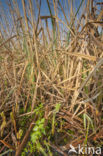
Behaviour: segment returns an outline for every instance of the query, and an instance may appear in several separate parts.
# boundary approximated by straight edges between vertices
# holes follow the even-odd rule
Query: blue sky
[[[70,9],[70,5],[67,5],[67,2],[70,1],[68,2],[73,2],[74,8],[74,10],[77,10],[82,0],[64,0],[59,0],[62,5],[64,9],[65,10],[66,10],[65,7],[66,5],[67,9]],[[41,15],[45,16],[43,15],[49,15],[49,11],[47,3],[47,0],[41,0]],[[0,0],[0,1],[2,4],[5,10],[6,13],[7,10],[7,3],[10,1],[8,0]],[[20,10],[22,13],[22,0],[17,0],[17,1],[19,5]],[[37,13],[37,11],[36,8],[37,10],[36,4],[36,0],[32,0],[34,4],[34,7]],[[53,0],[49,0],[51,3],[52,5],[53,1]],[[97,0],[97,2],[102,2],[102,0]],[[83,0],[86,2],[84,3],[85,5],[88,0]],[[30,0],[25,0],[27,2]],[[40,2],[40,0],[37,1]],[[96,0],[93,1],[96,2]],[[11,0],[14,1],[16,0]],[[81,9],[82,11],[82,8]]]
[[[41,10],[40,15],[43,16],[50,15],[47,3],[47,0],[41,0],[41,8],[40,12]],[[4,9],[4,12],[8,20],[10,20],[9,15],[10,17],[8,6],[9,0],[4,0],[0,0],[0,2],[1,2]],[[59,0],[62,6],[65,11],[65,12],[67,15],[67,19],[70,20],[69,15],[68,17],[68,12],[65,10],[69,10],[70,12],[70,3],[68,6],[68,0]],[[74,8],[73,8],[75,11],[75,13],[78,8],[82,0],[71,0],[69,1],[74,3],[73,4]],[[19,9],[21,13],[21,16],[23,16],[22,1],[23,0],[17,0],[18,6],[19,4]],[[36,4],[36,0],[32,0],[33,1],[33,5],[35,12],[37,18],[38,12],[37,6]],[[64,19],[64,17],[61,11],[59,13],[59,19],[60,17],[63,21]],[[52,3],[53,5],[53,0],[49,0],[50,3],[51,1],[51,5],[52,11],[53,13],[53,7]],[[48,20],[49,26],[51,26],[51,21],[50,19]],[[26,3],[30,1],[29,0],[25,0]],[[0,9],[0,15],[4,14],[2,13]],[[4,19],[2,15],[2,23]],[[11,1],[16,1],[14,0],[10,0]],[[40,2],[40,0],[37,1]],[[12,21],[8,22],[11,23],[11,22]],[[83,0],[85,1],[87,0]]]
[[[45,16],[43,15],[49,15],[49,11],[48,7],[47,2],[46,0],[41,0],[41,15]],[[6,12],[7,11],[7,7],[8,9],[7,4],[9,1],[10,0],[0,0],[0,3],[1,1],[4,8]],[[77,9],[79,7],[80,3],[82,0],[73,0],[73,2],[75,9]],[[66,3],[67,3],[68,0],[60,0],[60,2],[65,10],[65,3],[68,9],[69,8],[71,7],[69,5],[68,7]],[[17,0],[17,1],[19,5],[20,10],[22,13],[22,0]],[[35,8],[36,4],[35,6],[36,0],[33,0],[35,11],[37,8],[36,6]],[[52,5],[53,1],[53,0],[49,0],[51,3]],[[28,1],[30,0],[25,0]],[[39,2],[40,0],[37,1]],[[72,3],[72,0],[70,0],[71,1]]]
[[[76,14],[77,8],[78,10],[80,4],[83,0],[59,0],[64,10],[68,20],[70,20],[70,11],[71,7],[70,3],[68,6],[68,1],[71,2],[73,2],[73,9],[75,12]],[[41,10],[40,15],[43,16],[50,15],[47,3],[47,0],[41,0]],[[4,12],[9,21],[9,23],[11,23],[9,18],[8,16],[10,15],[8,11],[8,5],[7,5],[9,1],[9,0],[1,0],[0,1],[2,3],[4,10]],[[77,18],[79,18],[83,10],[86,5],[86,2],[89,0],[85,0],[84,1],[81,8],[78,13]],[[21,14],[22,17],[23,15],[22,4],[22,0],[17,0],[19,7]],[[36,0],[32,0],[33,1],[33,5],[35,12],[37,18],[38,12],[38,10],[36,4]],[[59,18],[61,18],[64,22],[65,20],[62,12],[60,10],[59,14]],[[49,0],[51,3],[51,7],[53,12],[53,7],[52,3],[53,5],[53,0]],[[48,20],[49,26],[51,26],[51,21],[50,19]],[[2,17],[2,13],[0,9],[0,14]],[[27,4],[27,2],[30,0],[25,0]],[[103,0],[98,0],[98,2],[100,2]],[[11,1],[17,1],[15,0],[10,0]],[[40,2],[40,0],[37,1]],[[95,0],[94,0],[95,2],[97,1]],[[3,18],[2,21],[3,23]]]

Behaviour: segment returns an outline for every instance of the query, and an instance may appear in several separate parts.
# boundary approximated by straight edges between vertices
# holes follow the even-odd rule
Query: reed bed
[[[11,152],[11,155],[22,156],[27,155],[48,156],[61,155],[66,156],[71,145],[77,148],[78,144],[85,146],[96,146],[103,147],[103,15],[102,2],[98,2],[91,0],[84,1],[82,0],[79,7],[74,12],[74,6],[71,0],[65,1],[66,5],[64,6],[60,0],[57,1],[53,0],[45,0],[49,9],[49,15],[42,15],[41,12],[42,1],[35,0],[34,2],[31,0],[27,1],[23,0],[20,1],[22,6],[22,13],[17,0],[8,0],[7,2],[8,14],[6,15],[2,2],[0,4],[0,74],[0,151],[1,155],[6,154]],[[71,9],[65,8],[69,5]],[[37,15],[35,14],[38,9]],[[33,5],[35,1],[35,6]],[[61,14],[63,18],[60,17]]]

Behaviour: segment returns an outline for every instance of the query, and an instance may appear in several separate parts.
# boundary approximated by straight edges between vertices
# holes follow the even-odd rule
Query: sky
[[[10,15],[8,7],[9,1],[9,0],[0,0],[0,5],[4,6],[3,7],[3,11],[4,11],[3,13],[1,8],[0,11],[0,18],[1,16],[0,21],[2,18],[2,23],[4,23],[4,14],[5,14],[9,22],[9,24],[12,23],[10,18],[9,17]],[[47,3],[47,0],[41,0],[41,4],[40,15],[43,16],[50,15],[49,10]],[[65,11],[68,21],[69,19],[68,12],[66,12],[66,10],[70,10],[70,5],[67,4],[68,0],[60,0],[59,0],[62,6]],[[70,1],[72,2],[73,1],[74,8],[75,12],[78,8],[82,0],[69,0]],[[23,11],[22,4],[22,0],[17,0],[17,2],[18,4],[21,15],[22,16],[24,16]],[[37,14],[38,16],[38,11],[36,3],[36,0],[31,0],[33,1],[33,5],[35,12],[36,18],[38,17]],[[59,18],[63,20],[64,20],[64,17],[62,13],[61,12],[60,10],[59,12]],[[49,1],[51,5],[52,11],[54,11],[53,6],[53,0],[49,0]],[[51,19],[48,19],[48,22],[50,28],[51,26]],[[29,0],[25,0],[26,3],[30,1]],[[10,0],[12,3],[12,1],[16,1],[16,0]],[[37,1],[40,2],[40,0]]]
[[[49,11],[47,3],[47,0],[41,0],[41,14],[42,16],[49,15]],[[82,0],[69,0],[71,3],[73,1],[74,6],[75,10],[77,10]],[[5,13],[8,9],[8,6],[7,5],[9,1],[10,0],[0,0],[0,1],[2,4],[5,11]],[[66,10],[65,8],[66,6],[69,10],[70,8],[71,7],[67,5],[68,0],[59,0],[62,5],[64,9],[65,10]],[[17,0],[21,13],[23,13],[22,8],[22,0]],[[34,5],[33,6],[35,10],[36,14],[37,13],[36,0],[32,0]],[[48,0],[52,3],[51,4],[52,9],[53,7],[52,8],[53,0]],[[27,2],[30,0],[25,0]],[[40,0],[37,1],[40,2]],[[16,0],[12,0],[14,1]],[[87,0],[83,0],[85,1]]]
[[[42,14],[47,14],[49,10],[48,11],[47,0],[41,0],[41,7],[42,11],[41,9]],[[10,1],[8,0],[0,0],[0,3],[1,1],[3,5],[6,9],[7,3]],[[76,6],[77,8],[82,0],[72,0],[74,1],[72,2],[76,4]],[[22,0],[17,0],[17,1],[19,5],[20,8],[22,5]],[[66,1],[69,1],[67,0],[59,0],[62,5],[64,5]],[[52,3],[54,1],[52,0],[48,0]],[[33,0],[33,1],[35,5],[36,0]],[[30,0],[26,0],[24,1],[28,1]],[[39,2],[40,0],[37,1]],[[71,0],[69,0],[71,1],[73,1]],[[14,1],[15,1],[16,0],[14,0]]]
[[[77,15],[77,18],[78,20],[82,12],[85,7],[88,0],[59,0],[65,12],[67,18],[69,22],[70,20],[70,16],[71,4],[67,5],[69,4],[66,2],[70,1],[68,2],[73,3],[73,10],[75,13],[75,15],[82,1],[84,1]],[[11,22],[9,18],[9,13],[8,4],[9,0],[5,0],[0,0],[0,5],[2,4],[4,11],[3,13],[1,9],[0,10],[0,17],[1,17],[3,17],[3,18],[0,19],[1,22],[1,19],[2,19],[2,22],[5,22],[3,21],[4,19],[4,17],[2,15],[5,14],[10,24]],[[41,16],[45,16],[50,15],[49,9],[47,4],[47,0],[41,0],[41,7],[40,14]],[[21,13],[21,16],[24,16],[22,6],[22,0],[17,0],[18,5]],[[38,11],[36,3],[36,0],[31,0],[33,1],[33,5],[35,12],[36,17],[37,19]],[[63,20],[65,23],[65,19],[62,12],[60,10],[58,15],[59,17],[59,18]],[[53,0],[49,0],[49,2],[50,2],[53,13],[54,13],[53,4]],[[48,20],[49,26],[50,28],[51,26],[51,21],[50,19]],[[103,0],[93,0],[96,2],[102,2]],[[29,0],[25,0],[26,3],[30,1]],[[10,0],[11,1],[17,1],[15,0]],[[40,2],[40,0],[37,1]]]
[[[65,10],[66,10],[66,6],[69,11],[71,6],[67,4],[68,1],[72,3],[73,1],[73,4],[74,8],[73,8],[75,11],[75,13],[78,8],[82,0],[59,0],[62,5],[64,9]],[[41,0],[41,14],[42,16],[49,15],[49,11],[47,3],[47,0]],[[7,4],[9,1],[9,0],[4,0],[0,0],[0,4],[1,2],[3,6],[6,13],[8,7]],[[22,10],[22,0],[17,0],[21,13],[23,13]],[[35,12],[37,13],[36,0],[32,0],[34,5]],[[102,2],[103,0],[93,0],[96,2]],[[53,0],[49,0],[51,2],[51,6],[52,8]],[[86,2],[89,0],[84,0],[84,5],[85,4],[86,6]],[[82,9],[78,12],[80,13],[82,11],[83,7],[80,8]],[[27,2],[30,0],[25,0]],[[14,0],[10,0],[11,1],[16,1]],[[40,2],[40,0],[37,1]],[[68,17],[68,14],[67,15]]]

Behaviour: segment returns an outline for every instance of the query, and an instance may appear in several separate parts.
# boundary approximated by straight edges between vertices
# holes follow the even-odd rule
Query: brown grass
[[[71,8],[71,13],[72,17],[70,23],[67,17],[66,13],[60,1],[57,3],[53,0],[51,4],[48,0],[47,2],[49,7],[50,15],[42,16],[40,12],[42,1],[36,1],[36,4],[39,11],[37,21],[34,17],[34,12],[32,0],[29,0],[26,5],[25,0],[22,0],[23,16],[21,13],[17,1],[13,1],[9,0],[7,4],[9,9],[10,17],[6,18],[2,4],[1,7],[2,19],[0,22],[0,113],[1,111],[0,120],[0,153],[5,152],[9,148],[18,151],[19,144],[22,144],[23,138],[17,139],[17,136],[20,129],[23,129],[23,136],[24,138],[30,122],[34,123],[41,117],[35,113],[35,109],[39,108],[40,103],[43,105],[42,112],[43,113],[42,118],[45,118],[45,129],[49,122],[52,127],[52,120],[55,115],[55,125],[54,134],[51,134],[51,130],[46,130],[46,134],[42,137],[48,142],[48,146],[52,152],[58,151],[56,152],[66,155],[65,151],[69,149],[70,144],[76,146],[79,144],[83,145],[87,144],[90,146],[102,146],[103,131],[102,133],[103,125],[103,108],[102,110],[103,101],[103,34],[98,31],[103,30],[103,21],[102,19],[103,15],[102,4],[97,4],[93,1],[87,1],[87,7],[83,13],[77,18]],[[26,121],[25,130],[22,128],[21,124],[23,117],[28,118]],[[60,110],[55,114],[55,107],[60,103]],[[49,27],[48,20],[52,19],[52,29]],[[60,19],[59,14],[60,10],[65,19]],[[40,140],[41,144],[45,150],[44,142]],[[54,7],[54,15],[52,12],[52,7]],[[9,117],[11,112],[13,117]],[[89,131],[87,128],[89,123]],[[50,136],[50,140],[48,140],[48,136]],[[17,143],[15,145],[15,138]],[[45,27],[43,24],[45,21]],[[40,152],[43,153],[42,149]],[[100,6],[98,10],[98,5]],[[68,34],[70,34],[69,39]]]

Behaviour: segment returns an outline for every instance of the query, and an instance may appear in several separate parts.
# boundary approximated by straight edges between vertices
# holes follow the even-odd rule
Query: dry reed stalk
[[[39,104],[43,105],[41,114],[36,120],[40,120],[40,116],[48,121],[44,125],[45,130],[49,122],[51,128],[53,124],[52,118],[55,119],[55,131],[54,133],[58,140],[59,136],[61,141],[57,141],[54,139],[58,145],[65,144],[61,149],[51,145],[54,149],[63,154],[65,150],[69,147],[70,143],[73,143],[73,145],[82,144],[85,139],[86,129],[84,127],[84,121],[83,116],[85,113],[92,122],[95,129],[95,134],[90,125],[88,133],[88,141],[92,146],[91,140],[95,139],[101,145],[101,131],[99,134],[97,127],[102,127],[102,108],[103,100],[102,91],[103,87],[102,83],[103,47],[103,36],[102,32],[103,24],[102,18],[103,14],[103,10],[99,8],[98,12],[96,11],[97,7],[96,3],[92,0],[91,2],[88,0],[86,8],[82,7],[83,11],[80,16],[77,16],[79,9],[79,7],[75,13],[73,8],[74,6],[69,0],[64,2],[65,5],[60,1],[56,1],[52,0],[51,2],[47,0],[47,5],[48,5],[50,14],[44,16],[41,11],[42,1],[37,1],[34,9],[32,0],[26,1],[22,0],[23,14],[22,14],[17,1],[13,1],[9,0],[8,4],[11,17],[8,20],[4,14],[2,17],[4,21],[0,21],[0,85],[0,114],[2,111],[7,115],[8,124],[10,120],[9,113],[15,110],[16,106],[19,106],[19,112],[15,111],[17,120],[15,120],[18,129],[23,129],[19,122],[24,118],[29,117],[27,123],[35,116],[35,111],[39,110]],[[18,155],[19,155],[28,141],[25,141],[26,133],[20,145],[21,149],[19,154],[19,147],[17,151]],[[1,141],[5,135],[11,130],[11,125],[6,124]],[[42,136],[48,141],[48,134],[51,139],[51,134],[48,129],[46,134]],[[67,4],[72,8],[66,11],[64,7]],[[48,27],[50,19],[52,22],[52,29]],[[60,110],[56,113],[55,111],[60,103]],[[0,115],[0,125],[4,124]],[[9,25],[8,25],[11,20],[12,32]],[[14,133],[17,133],[14,125],[13,129]],[[35,14],[36,8],[38,11],[38,15]],[[41,141],[44,148],[45,148],[44,142]],[[65,137],[67,139],[66,144],[64,141]],[[10,136],[8,141],[12,142]],[[71,21],[68,20],[71,14]],[[86,120],[86,125],[90,122]],[[100,141],[97,140],[100,135]],[[45,22],[46,26],[41,23]],[[3,7],[1,12],[3,14]],[[29,134],[32,133],[30,129]],[[63,18],[59,15],[62,14]],[[63,127],[60,130],[59,127]],[[6,128],[8,126],[8,131]],[[0,146],[2,146],[1,142]]]

